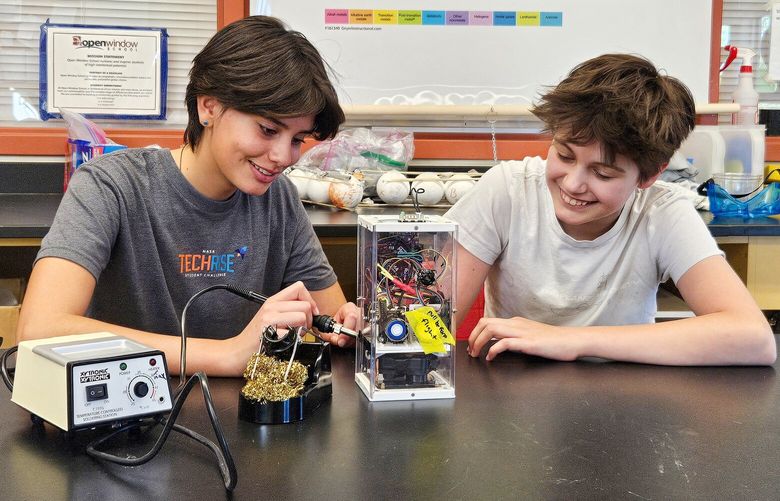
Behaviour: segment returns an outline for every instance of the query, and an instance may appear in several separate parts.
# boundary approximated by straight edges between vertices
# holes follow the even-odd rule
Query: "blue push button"
[[[105,399],[108,398],[107,391],[107,384],[103,383],[86,387],[86,397],[88,402]]]
[[[399,319],[392,319],[385,327],[385,334],[389,341],[396,343],[403,342],[407,338],[408,332],[407,325],[403,320]]]

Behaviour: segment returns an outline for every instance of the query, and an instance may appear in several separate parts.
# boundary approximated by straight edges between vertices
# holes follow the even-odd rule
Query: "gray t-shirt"
[[[73,261],[88,270],[98,280],[87,315],[106,322],[157,333],[177,334],[180,315],[188,299],[197,292],[211,285],[229,284],[270,296],[299,279],[310,290],[321,290],[335,283],[336,279],[291,182],[281,175],[263,196],[253,196],[237,191],[227,200],[215,201],[201,195],[180,173],[169,150],[130,149],[99,157],[80,167],[69,184],[50,231],[44,239],[37,259],[53,256]],[[187,311],[187,336],[223,339],[239,334],[260,306],[222,290],[214,290],[196,299]]]

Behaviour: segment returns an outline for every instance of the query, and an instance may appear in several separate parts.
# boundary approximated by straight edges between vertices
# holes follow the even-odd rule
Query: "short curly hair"
[[[695,104],[689,89],[678,79],[660,74],[652,62],[642,57],[626,54],[605,54],[586,61],[575,67],[563,81],[542,96],[531,112],[545,123],[544,131],[552,133],[557,139],[579,145],[586,145],[596,141],[601,142],[605,162],[613,163],[616,155],[622,155],[634,161],[639,168],[641,181],[645,181],[658,173],[693,129],[695,122]]]
[[[194,59],[185,97],[189,117],[184,140],[195,150],[205,129],[199,120],[197,98],[203,95],[215,98],[223,107],[272,119],[294,118],[311,114],[315,115],[313,135],[318,140],[332,138],[346,118],[339,104],[337,94],[328,76],[325,65],[318,51],[301,33],[290,30],[276,18],[264,16],[251,16],[232,23],[217,32]]]

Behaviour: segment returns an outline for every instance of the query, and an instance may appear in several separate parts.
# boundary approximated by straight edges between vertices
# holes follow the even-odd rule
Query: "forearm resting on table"
[[[180,336],[151,333],[120,326],[78,315],[66,314],[34,320],[23,314],[20,319],[17,334],[18,341],[76,334],[99,332],[109,332],[120,335],[164,352],[170,374],[178,373],[180,369],[180,352],[181,340]],[[216,340],[196,338],[187,338],[187,373],[191,374],[198,371],[203,371],[212,376],[237,376],[241,374],[243,366],[236,359],[238,354],[232,352],[230,340]]]
[[[614,360],[667,365],[771,365],[776,360],[776,345],[769,326],[763,318],[752,318],[727,312],[721,312],[653,324],[620,326],[572,328],[582,337],[582,346],[578,353],[580,357],[594,356]]]

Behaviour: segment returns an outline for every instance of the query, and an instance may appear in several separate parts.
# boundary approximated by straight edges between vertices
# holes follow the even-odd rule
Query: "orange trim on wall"
[[[437,134],[420,134],[415,137],[415,158],[438,159],[492,159],[492,146],[490,136],[486,134],[453,135]],[[67,152],[67,134],[64,128],[42,129],[31,127],[29,128],[0,128],[0,155],[27,155],[64,156]],[[154,144],[171,149],[178,148],[183,142],[183,130],[169,129],[107,129],[106,133],[115,142],[131,147],[142,147]],[[527,156],[546,156],[550,143],[549,138],[530,134],[507,135],[497,135],[497,151],[500,160],[517,159]],[[303,152],[315,145],[317,141],[311,141],[304,144]]]
[[[718,114],[705,114],[701,115],[696,115],[696,125],[718,125]]]
[[[780,136],[772,136],[766,138],[765,162],[780,162]]]
[[[237,20],[245,18],[249,15],[249,0],[217,0],[217,26],[220,28]]]
[[[493,159],[492,141],[489,135],[485,134],[454,135],[436,134],[417,134],[415,138],[415,159],[454,159],[477,160],[489,160]],[[496,138],[498,160],[520,159],[528,156],[539,156],[546,157],[551,142],[550,137],[532,134],[499,134]]]
[[[28,128],[12,127],[2,127],[0,130],[0,155],[64,155],[66,148],[66,137],[65,129],[45,129],[29,127]]]
[[[415,159],[477,159],[488,160],[492,159],[492,145],[489,135],[465,135],[461,136],[429,134],[418,134],[415,139]],[[66,152],[66,129],[50,129],[24,128],[0,129],[0,155],[27,155],[64,156]],[[178,148],[183,142],[183,130],[112,129],[106,132],[115,142],[132,147],[141,147],[153,144],[172,149]],[[546,157],[550,144],[549,138],[527,134],[520,135],[497,135],[497,153],[500,160],[520,159],[526,156],[539,156]],[[766,137],[765,161],[780,162],[780,136]],[[314,141],[305,143],[303,152],[318,143]]]
[[[48,128],[44,129],[29,127],[31,128],[0,128],[0,155],[25,155],[64,156],[67,152],[67,133],[65,128]],[[106,133],[114,142],[131,147],[142,147],[156,144],[163,147],[174,149],[179,147],[183,142],[183,131],[174,129],[107,129]]]

